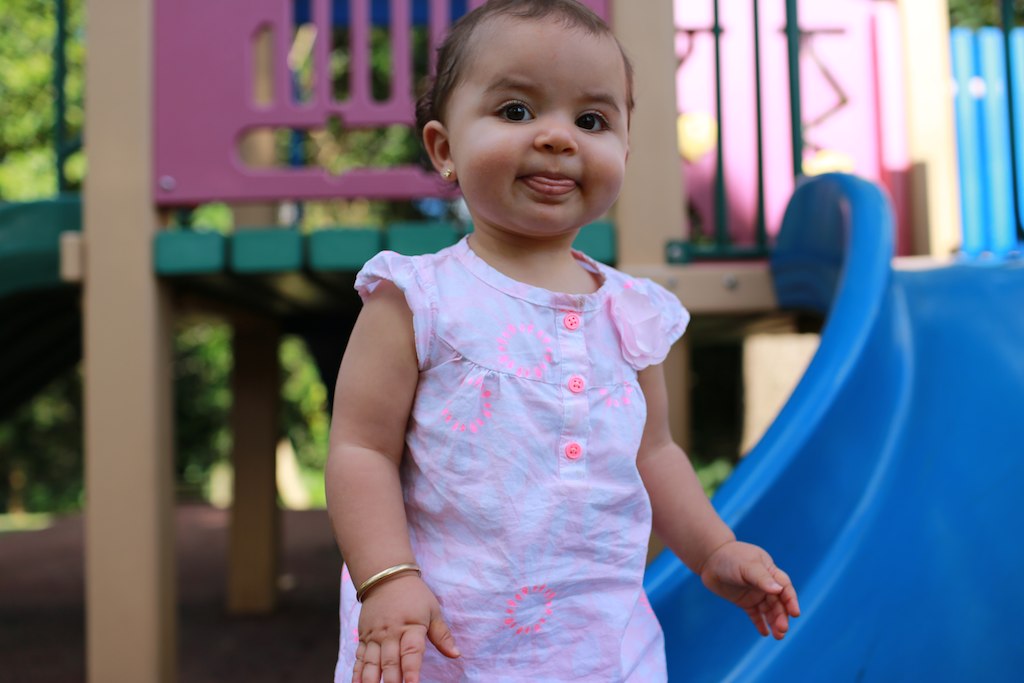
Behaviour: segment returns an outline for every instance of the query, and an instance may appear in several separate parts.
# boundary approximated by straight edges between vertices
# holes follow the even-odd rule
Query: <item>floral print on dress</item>
[[[508,616],[504,617],[504,623],[518,635],[528,635],[539,632],[547,624],[548,620],[554,613],[554,600],[556,596],[555,591],[542,584],[524,587],[519,590],[508,600],[505,612]]]
[[[521,377],[543,378],[553,361],[552,338],[542,329],[537,329],[534,324],[521,323],[517,325],[508,323],[497,338],[497,361],[499,366]]]
[[[609,408],[626,408],[633,405],[633,396],[634,390],[632,384],[628,383],[624,383],[620,385],[610,388],[603,387],[598,390],[599,395],[605,406]]]
[[[483,377],[470,378],[463,379],[463,384],[469,386],[474,396],[478,397],[477,405],[473,411],[468,414],[460,414],[457,408],[454,411],[450,400],[441,411],[441,418],[450,426],[452,431],[459,432],[468,432],[472,434],[477,434],[494,415],[494,409],[492,391],[485,386]]]

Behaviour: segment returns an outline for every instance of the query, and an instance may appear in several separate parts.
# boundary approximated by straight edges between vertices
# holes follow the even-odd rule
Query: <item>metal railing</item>
[[[713,0],[713,21],[709,30],[714,40],[715,116],[717,123],[715,134],[714,221],[710,242],[692,239],[669,242],[666,252],[669,262],[684,262],[699,260],[759,259],[767,256],[769,249],[765,204],[765,127],[763,105],[761,42],[762,13],[760,0],[751,0],[751,18],[753,25],[753,51],[754,93],[756,128],[756,184],[757,200],[753,245],[738,245],[734,242],[729,219],[729,189],[726,178],[724,149],[722,39],[724,31],[721,13],[721,0]],[[799,28],[797,0],[785,0],[787,50],[792,163],[794,178],[801,176],[804,145],[799,64],[800,49],[802,36]]]

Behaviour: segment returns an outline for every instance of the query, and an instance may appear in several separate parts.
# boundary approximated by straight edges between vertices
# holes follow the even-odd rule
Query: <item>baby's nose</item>
[[[535,146],[543,151],[556,154],[573,153],[578,149],[574,134],[565,124],[555,123],[544,127],[535,140]]]

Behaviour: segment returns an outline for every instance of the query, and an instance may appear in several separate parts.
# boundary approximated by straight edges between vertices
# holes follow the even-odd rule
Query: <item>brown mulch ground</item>
[[[251,683],[331,681],[337,648],[337,590],[340,559],[334,545],[325,511],[284,511],[282,521],[284,547],[281,567],[284,589],[277,612],[267,617],[233,617],[224,612],[228,512],[203,506],[185,505],[177,509],[177,536],[179,623],[179,682],[184,683]],[[0,681],[7,683],[77,683],[85,680],[83,552],[82,517],[61,518],[47,530],[0,534]]]

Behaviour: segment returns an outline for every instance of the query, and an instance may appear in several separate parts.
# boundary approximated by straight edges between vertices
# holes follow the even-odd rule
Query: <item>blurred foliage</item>
[[[203,490],[212,467],[230,457],[232,443],[229,422],[232,401],[231,382],[232,358],[230,325],[204,322],[185,326],[176,337],[175,379],[178,461],[178,479],[185,495],[196,496]],[[326,461],[329,421],[326,410],[327,391],[302,339],[288,335],[282,339],[279,350],[282,395],[280,432],[291,440],[300,466],[315,473],[321,472]]]
[[[0,423],[0,512],[65,512],[79,509],[83,503],[81,373],[77,370],[55,381],[36,397]],[[212,467],[229,459],[232,442],[229,421],[232,404],[231,380],[232,362],[230,325],[205,321],[181,325],[175,337],[174,352],[176,470],[178,495],[187,499],[201,496]],[[291,440],[315,502],[322,502],[322,470],[326,460],[330,418],[326,412],[327,392],[304,342],[299,337],[285,336],[280,345],[282,399],[280,432]]]
[[[282,399],[281,432],[289,438],[295,450],[298,462],[305,469],[321,473],[326,463],[330,423],[327,407],[327,390],[320,377],[318,370],[303,341],[299,337],[287,336],[282,340],[279,357],[281,368]],[[318,485],[319,491],[323,489],[322,480]]]
[[[80,374],[77,370],[56,380],[32,401],[22,406],[0,424],[0,512],[65,512],[79,508],[83,504],[82,426],[81,396],[82,384]]]
[[[0,201],[22,201],[55,195],[57,185],[53,139],[55,118],[54,65],[53,55],[56,33],[55,0],[3,0],[0,16]],[[65,120],[68,140],[80,137],[84,121],[83,98],[85,49],[84,44],[84,0],[67,0],[67,27],[66,56],[68,65],[65,92],[67,100]],[[80,185],[85,171],[84,158],[77,152],[64,167],[74,190]]]
[[[229,325],[204,322],[185,326],[175,335],[174,381],[176,415],[175,432],[177,450],[176,471],[181,494],[191,497],[198,497],[213,464],[229,459],[232,441],[228,420],[232,404],[232,396],[230,383],[233,361],[231,349],[231,329]]]
[[[950,25],[974,28],[984,26],[1002,26],[1001,11],[1002,0],[948,0],[949,4]],[[1013,0],[1012,5],[1014,14],[1015,24],[1019,26],[1024,25],[1024,0]]]

